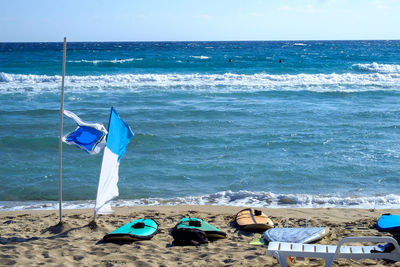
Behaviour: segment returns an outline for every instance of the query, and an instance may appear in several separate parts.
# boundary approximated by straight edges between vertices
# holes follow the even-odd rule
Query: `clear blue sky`
[[[65,35],[69,41],[131,41],[240,40],[281,40],[388,39],[400,39],[400,0],[228,0],[141,0],[23,0],[0,0],[0,42],[29,41],[61,41]]]

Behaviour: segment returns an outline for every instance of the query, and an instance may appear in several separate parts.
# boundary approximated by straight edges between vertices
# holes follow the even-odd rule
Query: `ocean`
[[[399,208],[400,199],[400,41],[260,41],[254,42],[112,42],[68,43],[65,88],[65,108],[75,113],[85,121],[102,123],[107,127],[110,108],[114,107],[135,133],[121,162],[119,186],[120,196],[112,202],[112,206],[142,205],[209,204],[261,207],[324,207]],[[58,146],[62,59],[62,43],[0,43],[0,185],[0,210],[58,209]],[[90,155],[74,147],[63,144],[63,208],[92,208],[95,200],[102,155]],[[76,127],[71,119],[64,117],[64,134]]]

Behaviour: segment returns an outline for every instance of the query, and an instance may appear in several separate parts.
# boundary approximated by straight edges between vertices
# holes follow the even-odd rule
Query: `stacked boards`
[[[148,240],[152,238],[156,234],[158,230],[158,224],[152,219],[138,219],[136,220],[124,225],[103,237],[103,240],[107,242],[129,242],[141,240]]]
[[[267,230],[264,234],[264,239],[269,242],[279,242],[300,243],[310,243],[317,240],[321,239],[326,236],[329,232],[329,228],[325,227],[307,227],[305,228],[275,228]]]
[[[390,232],[400,231],[400,215],[388,214],[383,214],[378,220],[376,225],[379,231]]]
[[[195,229],[203,231],[207,236],[207,238],[212,239],[219,239],[226,238],[226,233],[222,231],[208,223],[200,219],[191,217],[189,218],[183,218],[179,221],[175,227],[177,228],[175,229]]]
[[[248,231],[264,231],[273,227],[274,227],[274,224],[271,219],[266,216],[261,210],[257,210],[250,208],[242,210],[236,214],[235,223],[242,229]]]
[[[329,232],[329,228],[325,227],[307,227],[303,228],[275,228],[269,229],[262,234],[258,237],[252,240],[249,244],[254,245],[263,245],[269,242],[277,242],[300,243],[310,243],[321,239],[326,236]]]

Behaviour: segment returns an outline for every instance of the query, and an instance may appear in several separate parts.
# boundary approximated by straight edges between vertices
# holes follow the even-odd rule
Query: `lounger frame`
[[[331,266],[333,262],[336,258],[363,259],[387,259],[395,261],[400,261],[400,248],[396,240],[391,237],[346,237],[339,241],[338,246],[331,245],[309,244],[296,243],[278,242],[270,242],[268,246],[268,255],[276,257],[282,267],[287,267],[286,260],[287,256],[296,257],[325,258],[325,266]],[[343,246],[344,243],[352,243],[354,242],[374,242],[372,243],[388,242],[393,244],[395,248],[390,253],[382,252],[376,252],[372,253],[371,250],[381,250],[376,246]]]

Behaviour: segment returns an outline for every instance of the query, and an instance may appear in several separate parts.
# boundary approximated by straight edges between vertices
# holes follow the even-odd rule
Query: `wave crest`
[[[386,73],[400,73],[400,65],[392,64],[379,64],[375,62],[368,64],[353,64],[352,67],[354,69],[365,72],[369,72]]]
[[[101,60],[84,60],[86,59],[78,60],[72,60],[66,61],[69,63],[83,63],[96,65],[107,64],[121,64],[129,62],[137,61],[141,61],[144,59],[142,58],[128,58],[124,59],[119,59]]]
[[[278,75],[262,73],[250,74],[242,74],[227,73],[223,74],[123,74],[105,75],[67,76],[65,81],[67,87],[74,91],[82,91],[98,89],[100,91],[117,89],[139,91],[143,90],[188,91],[201,91],[222,93],[227,92],[281,91],[304,91],[327,92],[357,92],[383,90],[399,90],[400,78],[400,74],[392,73],[383,74],[379,73],[361,74],[348,73],[340,74],[284,74]],[[61,80],[61,76],[57,75],[51,76],[47,75],[17,74],[0,73],[0,93],[11,93],[22,91],[37,92],[58,90]]]
[[[237,206],[246,206],[266,208],[327,208],[369,208],[382,209],[397,208],[400,203],[400,196],[392,194],[381,196],[360,196],[320,195],[298,194],[277,194],[269,192],[252,192],[243,190],[237,192],[227,191],[219,192],[212,194],[197,196],[180,197],[168,199],[156,198],[146,198],[131,200],[115,200],[110,203],[113,207],[130,206],[143,206],[166,205],[214,205]],[[23,210],[46,209],[58,209],[58,202],[52,202],[0,202],[0,210]],[[86,201],[77,201],[63,202],[64,209],[75,209],[92,208],[94,203],[93,199]]]
[[[211,57],[200,55],[202,56],[190,56],[190,58],[201,59],[208,59]]]

